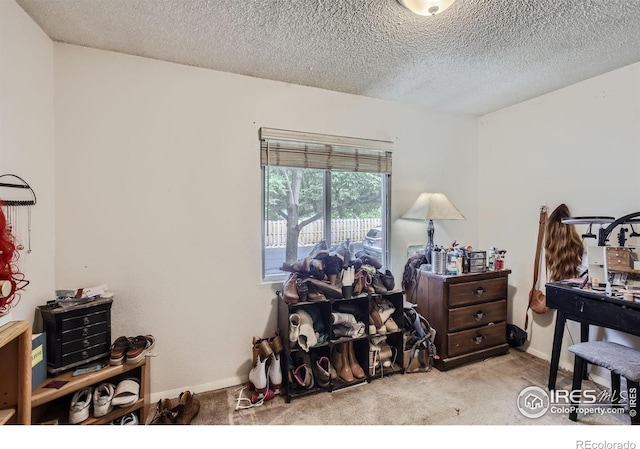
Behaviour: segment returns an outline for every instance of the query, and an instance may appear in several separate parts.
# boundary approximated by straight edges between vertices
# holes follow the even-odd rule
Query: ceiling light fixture
[[[442,12],[454,3],[455,0],[398,0],[402,5],[416,14],[426,16],[431,16]]]

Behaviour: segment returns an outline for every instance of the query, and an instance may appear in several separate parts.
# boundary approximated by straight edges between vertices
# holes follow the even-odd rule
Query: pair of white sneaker
[[[138,400],[139,392],[139,383],[134,379],[125,379],[119,383],[117,387],[113,384],[109,383],[101,383],[94,389],[90,387],[77,391],[72,398],[69,415],[69,424],[77,424],[82,422],[89,418],[91,405],[93,403],[93,414],[95,418],[104,416],[111,412],[115,406],[126,407],[132,405]]]

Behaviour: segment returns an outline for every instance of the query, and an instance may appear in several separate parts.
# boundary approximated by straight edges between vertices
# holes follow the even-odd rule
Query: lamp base
[[[433,239],[434,235],[434,225],[433,220],[430,219],[428,224],[427,233],[427,242],[425,246],[424,253],[425,258],[427,264],[432,264],[432,252],[435,247]]]

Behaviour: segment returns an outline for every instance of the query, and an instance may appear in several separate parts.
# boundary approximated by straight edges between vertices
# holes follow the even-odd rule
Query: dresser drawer
[[[90,347],[108,342],[107,339],[106,326],[104,326],[104,331],[100,333],[83,338],[73,340],[66,342],[62,343],[62,353],[65,354],[82,350],[85,350]]]
[[[73,329],[85,327],[98,323],[102,323],[107,322],[110,311],[108,310],[103,310],[95,312],[91,313],[88,313],[84,315],[67,318],[62,319],[60,326],[62,332],[64,332]]]
[[[63,354],[61,361],[61,365],[66,366],[84,361],[90,359],[94,359],[98,356],[107,356],[110,352],[110,344],[106,343],[96,345],[77,351],[69,353]]]
[[[468,282],[457,284],[453,284],[449,286],[449,307],[454,307],[482,303],[506,298],[507,284],[507,277],[502,278],[490,279]]]
[[[73,341],[93,336],[99,334],[103,334],[108,330],[109,325],[106,321],[98,323],[83,327],[66,331],[61,333],[61,342],[64,344]]]
[[[499,323],[488,325],[473,329],[448,334],[448,356],[452,357],[506,343],[506,322]]]
[[[507,302],[504,298],[503,300],[495,301],[481,304],[450,309],[448,315],[449,331],[452,332],[485,325],[494,322],[506,321],[507,315]]]

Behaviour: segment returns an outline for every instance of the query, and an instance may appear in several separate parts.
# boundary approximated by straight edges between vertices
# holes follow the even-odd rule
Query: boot
[[[340,363],[341,367],[338,371],[339,377],[346,382],[354,382],[354,377],[351,368],[348,351],[348,343],[342,343],[339,350],[340,354]]]
[[[372,256],[367,254],[363,251],[360,251],[355,254],[355,257],[360,259],[361,260],[363,264],[372,266],[376,269],[381,269],[382,265],[378,259]]]
[[[324,281],[313,278],[309,278],[307,282],[312,284],[316,289],[319,293],[323,294],[327,298],[338,299],[342,299],[342,292],[341,288],[336,287],[336,286]]]
[[[309,349],[317,344],[319,334],[315,330],[312,316],[304,310],[299,309],[296,313],[299,317],[299,327],[298,344],[305,352],[309,352]]]
[[[382,282],[388,291],[393,291],[395,287],[395,280],[393,275],[390,270],[386,270],[384,274],[381,277]]]
[[[381,317],[376,304],[372,299],[370,302],[369,321],[370,325],[376,330],[373,332],[371,332],[372,328],[370,326],[370,333],[379,334],[386,334],[387,330]]]
[[[331,355],[331,365],[334,370],[335,370],[336,378],[339,377],[338,373],[340,372],[342,368],[342,364],[341,355],[339,351],[338,352],[338,347],[337,347],[332,350]]]
[[[294,379],[298,385],[306,389],[310,389],[314,387],[314,375],[313,375],[311,362],[308,354],[304,354],[301,363],[294,369],[293,373]]]
[[[354,377],[358,379],[363,379],[365,376],[364,370],[362,368],[358,363],[355,353],[354,349],[353,340],[346,343],[348,351],[348,358],[351,371]]]
[[[272,351],[267,340],[253,336],[252,353],[252,367],[256,367],[259,362],[260,357],[267,358],[271,355]]]
[[[324,254],[328,253],[328,247],[325,240],[321,240],[318,244],[315,245],[309,254],[309,257],[314,258],[318,255],[320,254]]]
[[[350,239],[347,239],[339,245],[336,251],[343,259],[343,268],[348,268],[351,264]]]
[[[325,388],[329,385],[331,377],[331,365],[329,359],[324,356],[319,357],[315,357],[314,360],[313,365],[315,377],[319,386]]]
[[[310,271],[310,267],[311,259],[308,257],[291,263],[284,262],[280,269],[281,271],[296,272],[298,273],[303,272],[307,273]]]
[[[200,409],[200,404],[199,400],[191,391],[186,391],[181,393],[180,392],[178,404],[182,404],[183,406],[182,410],[179,414],[176,420],[176,424],[186,425],[190,424],[192,420],[196,417]]]
[[[156,405],[155,415],[150,423],[152,425],[159,425],[176,424],[179,412],[182,412],[181,408],[173,411],[172,403],[170,399],[160,399]]]
[[[392,316],[385,321],[385,327],[388,332],[397,332],[399,329],[398,325],[396,323],[393,319]]]
[[[304,279],[301,279],[299,276],[296,282],[296,287],[300,302],[307,302],[309,299],[309,291],[308,286]]]
[[[293,349],[297,344],[300,331],[300,316],[296,313],[292,313],[289,317],[289,335],[290,347]]]
[[[297,273],[293,273],[283,282],[283,299],[285,303],[292,304],[299,302],[299,297],[296,284],[298,277]]]
[[[312,302],[325,301],[326,297],[320,292],[318,290],[313,283],[309,282],[309,278],[306,278],[304,284],[307,289],[307,297],[308,301]]]
[[[395,311],[395,307],[393,305],[389,300],[385,299],[378,299],[377,301],[378,311],[381,319],[383,323],[387,321],[392,315]]]
[[[349,326],[357,322],[353,314],[337,312],[333,312],[331,315],[332,325],[342,325]]]
[[[282,388],[282,371],[280,359],[280,355],[284,349],[282,344],[282,340],[277,332],[274,336],[269,339],[269,344],[272,350],[271,360],[270,361],[269,376],[271,387],[275,394],[281,394]]]
[[[372,286],[376,294],[386,294],[388,291],[384,284],[383,284],[381,276],[381,273],[377,272],[372,276]]]
[[[251,387],[257,394],[261,395],[265,394],[268,388],[268,382],[267,363],[273,351],[266,340],[260,339],[257,337],[253,337],[253,366],[249,373],[249,382]]]

